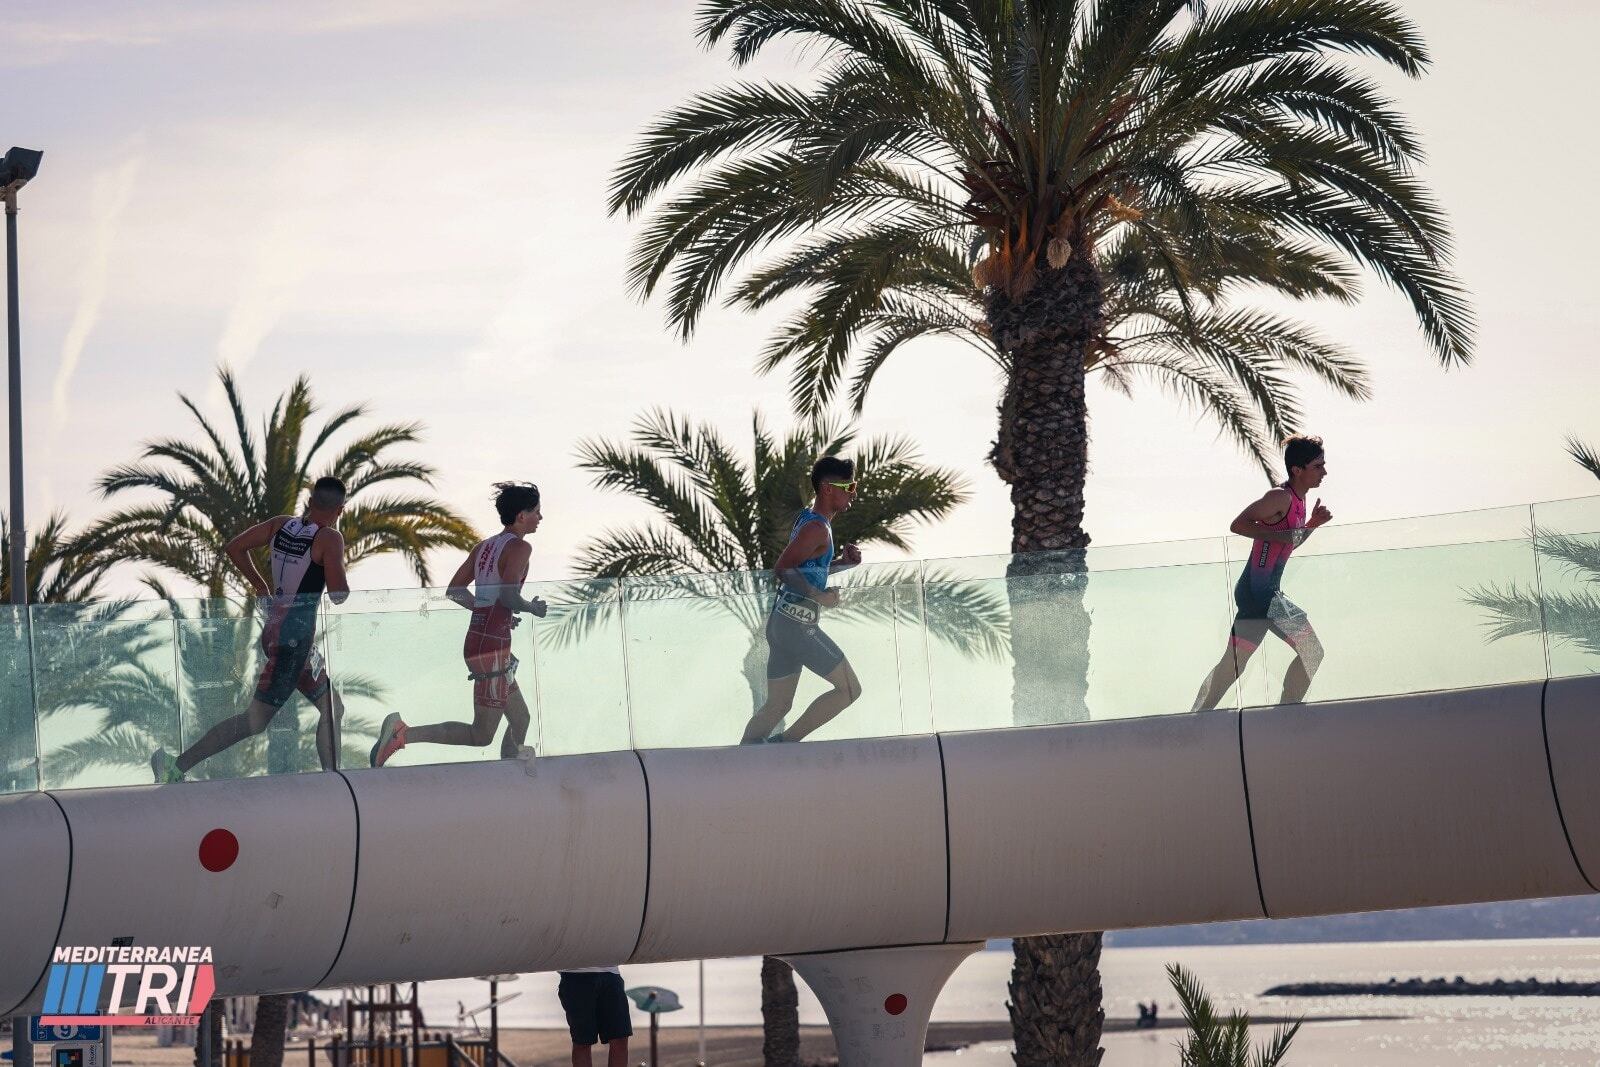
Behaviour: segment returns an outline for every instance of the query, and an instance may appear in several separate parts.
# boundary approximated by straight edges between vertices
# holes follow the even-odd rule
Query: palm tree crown
[[[66,516],[58,511],[49,517],[44,526],[33,534],[25,559],[27,603],[78,603],[94,600],[109,561],[103,555],[79,549],[76,537],[69,533]],[[0,602],[10,603],[12,588],[11,560],[8,552],[0,555]],[[0,516],[0,544],[9,545],[9,521]]]
[[[440,547],[469,548],[477,539],[471,526],[445,504],[427,496],[401,493],[374,497],[373,488],[398,481],[432,485],[433,467],[419,462],[384,458],[392,447],[419,442],[421,427],[415,423],[386,424],[367,431],[332,452],[332,440],[368,413],[363,405],[343,408],[313,430],[310,419],[318,409],[307,378],[301,375],[277,400],[257,432],[252,429],[234,376],[223,368],[218,372],[232,420],[232,441],[184,394],[178,396],[204,434],[201,443],[168,438],[147,443],[140,460],[103,474],[98,487],[106,497],[137,489],[155,489],[164,498],[107,515],[84,536],[84,547],[97,552],[115,544],[120,560],[142,562],[200,585],[213,598],[232,588],[243,591],[222,550],[228,539],[251,525],[294,510],[303,491],[319,476],[331,475],[344,481],[350,502],[340,519],[348,567],[383,553],[401,552],[421,584],[429,584],[428,550]]]
[[[1118,389],[1149,376],[1198,403],[1262,463],[1300,414],[1287,371],[1305,369],[1356,399],[1368,392],[1361,364],[1308,329],[1280,316],[1227,303],[1246,286],[1289,296],[1355,299],[1358,266],[1370,269],[1407,296],[1436,354],[1448,365],[1470,358],[1472,317],[1446,266],[1449,242],[1444,219],[1412,171],[1420,145],[1387,99],[1343,55],[1368,54],[1411,76],[1429,61],[1419,35],[1394,5],[1373,0],[1249,0],[1215,7],[1184,0],[768,0],[705,0],[697,29],[703,44],[729,43],[739,65],[779,38],[800,39],[822,57],[808,86],[742,83],[695,97],[653,123],[614,174],[611,209],[637,215],[660,198],[636,245],[629,280],[644,295],[666,287],[668,319],[686,337],[716,295],[750,310],[797,293],[804,299],[767,346],[761,367],[789,366],[797,406],[819,411],[847,380],[858,408],[880,366],[908,340],[937,334],[968,340],[1012,379],[1029,345],[1070,339],[1037,324],[1007,327],[1008,314],[1080,285],[1082,366]],[[996,466],[1007,479],[1015,473],[1004,406]]]

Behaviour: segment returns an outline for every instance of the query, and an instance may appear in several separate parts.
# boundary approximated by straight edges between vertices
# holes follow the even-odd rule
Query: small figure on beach
[[[337,770],[343,707],[338,694],[333,690],[322,655],[316,650],[316,625],[323,591],[335,603],[343,603],[349,591],[344,562],[345,543],[336,523],[345,506],[346,486],[338,478],[322,477],[314,483],[301,516],[280,515],[252,526],[230,540],[224,549],[229,560],[244,577],[266,614],[259,642],[266,658],[255,692],[246,710],[217,723],[174,760],[162,747],[153,752],[150,763],[157,783],[180,781],[197,764],[264,730],[296,689],[320,711],[315,743],[322,770]],[[250,553],[269,546],[272,583],[269,587]]]
[[[815,494],[812,505],[802,510],[793,524],[789,541],[774,567],[779,586],[765,627],[769,646],[766,701],[748,722],[740,744],[754,744],[799,741],[838,715],[861,696],[861,685],[844,653],[820,627],[823,611],[839,604],[840,592],[826,588],[829,576],[860,564],[861,552],[855,544],[844,544],[836,556],[831,522],[852,505],[858,488],[852,459],[830,456],[817,460],[810,475]],[[778,728],[791,709],[803,667],[822,677],[832,687],[814,700],[787,731]]]
[[[1234,589],[1237,611],[1227,649],[1200,688],[1192,711],[1214,710],[1240,675],[1269,630],[1294,649],[1295,658],[1285,673],[1280,703],[1291,704],[1303,701],[1325,652],[1305,612],[1282,594],[1281,583],[1288,557],[1313,531],[1331,520],[1332,514],[1318,498],[1307,514],[1306,494],[1321,485],[1327,473],[1322,438],[1297,435],[1284,440],[1287,479],[1239,514],[1230,527],[1231,533],[1252,539],[1251,553]]]
[[[523,754],[531,714],[516,680],[517,658],[512,652],[512,631],[520,621],[520,612],[544,618],[548,605],[538,597],[524,599],[521,591],[529,569],[532,548],[525,539],[536,531],[543,519],[539,489],[533,483],[496,482],[494,503],[503,531],[475,545],[450,580],[447,597],[472,612],[462,652],[473,687],[473,720],[408,726],[397,712],[386,715],[370,755],[371,766],[382,767],[398,750],[417,743],[485,747],[491,743],[503,717],[508,724],[499,753],[504,760]]]
[[[1139,1014],[1134,1027],[1138,1029],[1155,1028],[1158,1024],[1158,1003],[1153,999],[1149,1006],[1139,1001],[1137,1005]]]
[[[565,1013],[572,1042],[572,1067],[592,1067],[591,1046],[600,1041],[608,1045],[607,1067],[628,1067],[628,1038],[632,1036],[630,1008],[619,966],[571,969],[559,972],[558,996]]]

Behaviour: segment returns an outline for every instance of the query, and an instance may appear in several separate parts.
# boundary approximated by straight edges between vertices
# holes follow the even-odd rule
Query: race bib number
[[[779,595],[776,606],[780,613],[804,625],[814,626],[818,623],[819,614],[813,602],[786,592]]]

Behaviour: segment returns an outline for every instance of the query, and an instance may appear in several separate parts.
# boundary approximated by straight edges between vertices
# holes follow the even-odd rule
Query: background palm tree
[[[1488,612],[1491,641],[1519,635],[1545,635],[1548,639],[1566,642],[1591,656],[1600,657],[1600,538],[1544,530],[1535,526],[1530,533],[1535,553],[1559,571],[1578,578],[1587,588],[1568,593],[1548,587],[1525,588],[1513,581],[1502,586],[1494,582],[1468,591],[1467,600]],[[1568,455],[1600,481],[1600,453],[1574,437],[1567,439]]]
[[[1393,106],[1347,57],[1364,54],[1412,76],[1429,62],[1420,36],[1396,5],[1378,0],[1247,0],[1214,6],[1180,0],[703,0],[697,34],[708,47],[726,41],[741,65],[778,39],[798,39],[818,61],[805,85],[742,83],[696,97],[653,123],[615,172],[611,209],[638,216],[659,198],[636,243],[629,281],[643,295],[665,287],[669,322],[685,337],[725,287],[730,304],[756,308],[787,294],[799,301],[763,356],[763,367],[787,366],[802,411],[824,405],[850,377],[859,404],[879,367],[909,340],[937,333],[969,339],[997,365],[1002,382],[993,466],[1012,489],[1014,553],[1064,552],[1065,557],[1014,557],[1011,613],[1014,711],[1019,723],[1051,719],[1087,695],[1088,619],[1082,605],[1083,498],[1088,461],[1087,374],[1098,368],[1115,387],[1145,375],[1184,389],[1245,441],[1244,411],[1271,432],[1294,424],[1286,373],[1303,367],[1357,396],[1357,365],[1304,329],[1241,304],[1243,294],[1352,299],[1359,267],[1373,272],[1405,295],[1441,363],[1465,364],[1471,353],[1472,314],[1448,266],[1449,238],[1442,214],[1412,170],[1420,146]],[[1098,934],[1019,940],[1012,1009],[1019,1064],[1086,1065],[1099,1061]]]
[[[1222,1018],[1195,975],[1178,964],[1169,964],[1166,969],[1170,982],[1178,996],[1189,1030],[1179,1047],[1181,1067],[1279,1067],[1300,1027],[1300,1022],[1278,1027],[1266,1044],[1252,1051],[1249,1040],[1250,1017],[1236,1010]]]
[[[309,422],[318,409],[307,377],[298,377],[262,421],[259,432],[253,432],[234,376],[226,368],[217,371],[231,416],[230,435],[209,421],[184,393],[178,396],[204,435],[200,443],[168,438],[147,443],[138,462],[111,469],[98,481],[102,495],[108,498],[131,491],[154,490],[161,499],[120,510],[100,520],[83,538],[87,548],[101,552],[114,545],[120,562],[139,562],[200,586],[208,597],[221,597],[226,591],[247,592],[222,551],[229,537],[275,515],[294,513],[303,492],[320,476],[331,475],[345,481],[350,502],[340,520],[350,567],[379,554],[403,554],[421,585],[430,584],[427,552],[438,547],[469,548],[478,537],[470,525],[440,500],[417,493],[374,494],[376,487],[415,482],[431,489],[434,469],[422,462],[385,458],[393,448],[421,441],[419,423],[390,423],[368,430],[334,450],[333,439],[368,414],[361,405],[341,409],[313,430]]]
[[[595,486],[624,491],[652,505],[662,523],[607,532],[582,547],[575,568],[592,578],[664,577],[661,583],[624,581],[626,600],[682,591],[670,576],[682,575],[698,595],[687,603],[737,616],[749,635],[741,667],[751,693],[751,710],[765,701],[765,618],[774,587],[770,571],[789,539],[795,517],[813,498],[809,472],[819,456],[854,454],[860,488],[854,504],[833,523],[836,542],[909,548],[909,532],[916,523],[940,519],[967,498],[963,481],[955,472],[924,465],[906,440],[882,438],[857,443],[857,430],[834,420],[814,420],[780,438],[766,431],[758,415],[752,422],[753,452],[747,460],[709,424],[698,424],[660,410],[640,417],[627,444],[596,440],[579,443],[580,467],[594,475]],[[926,598],[926,624],[931,635],[973,655],[996,655],[1003,649],[1007,629],[1003,604],[969,584],[950,585],[939,596]],[[796,988],[790,966],[775,957],[764,957],[761,977],[765,1062],[773,1067],[798,1066],[799,1034]],[[891,596],[866,596],[844,601],[838,614],[885,615],[894,611]],[[583,609],[561,620],[565,629],[593,624],[595,611]],[[867,585],[895,583],[893,573],[877,579],[869,567],[856,577]]]
[[[80,603],[94,598],[109,561],[104,555],[82,549],[68,529],[68,520],[62,512],[55,512],[32,536],[26,558],[27,603]],[[0,602],[11,603],[12,581],[11,564],[8,556],[0,562]],[[0,540],[9,543],[9,521],[0,516]]]

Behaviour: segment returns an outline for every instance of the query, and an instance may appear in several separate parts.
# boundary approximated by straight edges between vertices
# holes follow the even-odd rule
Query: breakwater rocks
[[[1284,984],[1269,988],[1263,995],[1274,996],[1337,996],[1360,995],[1387,996],[1600,996],[1600,981],[1544,981],[1534,978],[1507,980],[1497,978],[1490,982],[1470,982],[1457,975],[1453,980],[1412,978],[1402,980],[1391,978],[1382,983],[1313,982]]]

